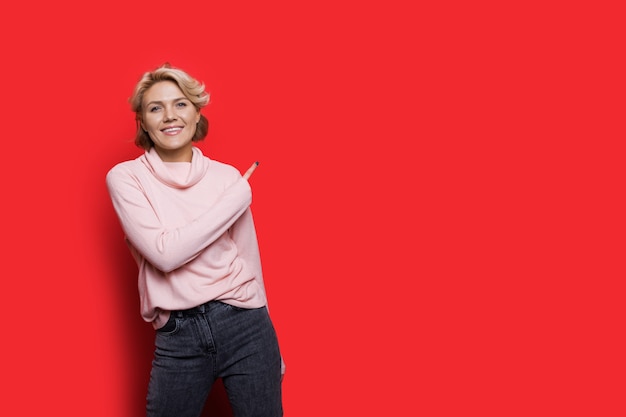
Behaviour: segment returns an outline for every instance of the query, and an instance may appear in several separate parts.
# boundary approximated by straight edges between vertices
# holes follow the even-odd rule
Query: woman
[[[257,162],[242,176],[234,167],[208,158],[193,143],[206,138],[208,122],[201,110],[210,100],[204,86],[185,72],[167,65],[145,73],[138,83],[130,100],[137,122],[136,145],[144,149],[144,154],[136,159],[119,163],[108,172],[106,179],[108,189],[131,252],[138,266],[138,284],[142,317],[156,329],[155,349],[147,395],[147,416],[196,417],[200,415],[211,387],[217,378],[222,378],[235,416],[282,416],[281,381],[284,368],[275,332],[266,307],[266,297],[255,229],[250,209],[251,190],[247,180],[256,167]]]

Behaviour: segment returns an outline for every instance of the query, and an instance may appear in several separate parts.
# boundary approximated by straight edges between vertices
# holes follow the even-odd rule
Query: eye
[[[182,108],[186,107],[187,105],[187,103],[185,102],[178,102],[176,105],[177,107]]]
[[[159,110],[161,108],[158,106],[152,106],[154,107],[150,107],[149,110],[151,112],[155,112]]]

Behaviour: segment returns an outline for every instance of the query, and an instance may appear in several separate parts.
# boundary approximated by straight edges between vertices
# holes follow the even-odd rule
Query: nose
[[[174,120],[176,120],[176,115],[174,109],[169,106],[166,106],[164,110],[164,122],[170,122]]]

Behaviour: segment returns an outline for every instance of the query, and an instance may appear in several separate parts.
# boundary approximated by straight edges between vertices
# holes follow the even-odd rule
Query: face
[[[144,94],[142,105],[142,128],[147,131],[154,144],[155,149],[163,161],[170,162],[187,162],[191,161],[193,143],[192,139],[196,130],[196,125],[200,119],[200,113],[191,102],[185,96],[175,83],[170,81],[161,81],[150,87]]]

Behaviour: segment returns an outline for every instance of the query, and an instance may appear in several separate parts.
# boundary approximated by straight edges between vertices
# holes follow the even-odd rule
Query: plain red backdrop
[[[3,385],[0,400],[4,415],[142,416],[152,349],[152,330],[140,320],[134,267],[106,192],[103,176],[114,164],[141,154],[133,145],[134,123],[127,101],[140,74],[167,61],[204,81],[213,98],[205,112],[211,123],[209,136],[200,146],[210,156],[245,170],[255,159],[261,162],[252,179],[253,201],[271,310],[288,370],[284,383],[285,416],[624,416],[624,136],[624,16],[610,2],[534,3],[373,1],[155,2],[15,2],[4,6],[1,19],[2,50],[3,237],[2,336]],[[221,416],[230,415],[219,385],[210,401]]]

